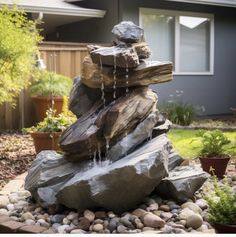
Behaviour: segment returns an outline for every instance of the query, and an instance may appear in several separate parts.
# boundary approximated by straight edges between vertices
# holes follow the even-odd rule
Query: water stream
[[[126,87],[126,97],[128,95],[129,91],[129,86],[128,88],[129,84],[129,72],[128,63],[127,56],[125,56],[126,66],[126,70],[125,68],[126,73],[125,73]]]
[[[116,67],[117,69],[116,61],[116,57],[115,52],[113,56],[114,58],[114,63],[113,78],[113,98],[115,102],[116,99]]]
[[[102,59],[100,55],[100,67],[101,81],[101,99],[103,103],[104,108],[105,106],[106,100],[105,99],[104,84],[103,74],[103,70]]]

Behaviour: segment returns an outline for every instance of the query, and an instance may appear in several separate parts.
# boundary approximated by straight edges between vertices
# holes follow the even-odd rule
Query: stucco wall
[[[134,21],[137,25],[139,22],[139,7],[145,7],[175,10],[189,11],[210,13],[214,14],[215,20],[215,49],[214,72],[214,76],[192,76],[188,75],[182,76],[174,76],[174,80],[171,82],[154,86],[152,87],[159,92],[159,101],[170,100],[169,94],[175,95],[176,89],[185,91],[182,97],[184,101],[200,106],[204,106],[206,110],[205,114],[219,114],[230,113],[230,107],[236,107],[236,9],[230,8],[191,4],[174,3],[165,1],[147,0],[93,0],[83,1],[85,7],[97,8],[107,10],[107,14],[104,19],[97,19],[89,20],[65,26],[58,29],[63,38],[60,40],[84,42],[100,42],[104,43],[111,42],[112,38],[110,32],[114,24],[121,20],[129,20]]]

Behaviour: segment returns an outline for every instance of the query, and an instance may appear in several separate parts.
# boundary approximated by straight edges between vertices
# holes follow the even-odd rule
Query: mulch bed
[[[0,134],[0,189],[10,180],[14,178],[14,177],[23,173],[26,172],[31,165],[32,162],[35,157],[35,152],[34,148],[33,141],[30,135],[24,135],[15,133],[13,134]]]

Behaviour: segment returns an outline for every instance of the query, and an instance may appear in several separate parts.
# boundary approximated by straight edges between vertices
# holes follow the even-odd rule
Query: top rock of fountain
[[[118,24],[113,27],[112,32],[116,37],[119,40],[126,43],[136,43],[142,41],[144,34],[144,30],[130,21],[122,21],[122,22]]]

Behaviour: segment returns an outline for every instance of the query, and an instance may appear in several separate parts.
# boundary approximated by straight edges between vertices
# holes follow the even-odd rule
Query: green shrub
[[[47,115],[44,120],[40,122],[35,126],[28,128],[24,128],[21,130],[25,133],[38,132],[50,132],[48,133],[57,132],[61,132],[63,131],[69,126],[76,121],[76,117],[74,116],[68,116],[62,113],[57,116],[55,116],[55,111],[54,111],[50,108],[46,113]]]
[[[213,177],[214,181],[214,188],[212,192],[208,191],[204,196],[207,202],[209,207],[208,210],[209,216],[209,220],[212,224],[216,224],[216,223],[220,224],[235,225],[236,223],[236,189],[235,187],[231,188],[227,181],[226,177],[223,184],[219,184],[217,179],[214,175]]]
[[[219,130],[207,131],[200,130],[197,134],[198,137],[200,137],[200,140],[202,144],[202,148],[200,152],[200,155],[208,156],[209,157],[213,156],[220,155],[224,154],[225,150],[224,151],[224,146],[230,143],[230,140],[224,135],[222,131]]]
[[[166,116],[172,123],[180,125],[187,126],[191,123],[196,115],[196,111],[193,105],[181,102],[182,101],[177,101],[179,102],[164,103],[160,106],[160,110],[163,114],[167,115]]]
[[[46,71],[40,71],[34,79],[30,87],[30,94],[33,96],[68,96],[72,87],[72,82],[71,78],[52,72]]]
[[[38,44],[42,39],[39,34],[36,28],[36,21],[28,20],[26,14],[15,6],[16,7],[11,8],[5,7],[0,9],[0,104],[4,102],[9,102],[15,105],[15,99],[18,95],[21,90],[27,87],[30,83],[30,77],[34,71],[34,67],[38,50]]]

